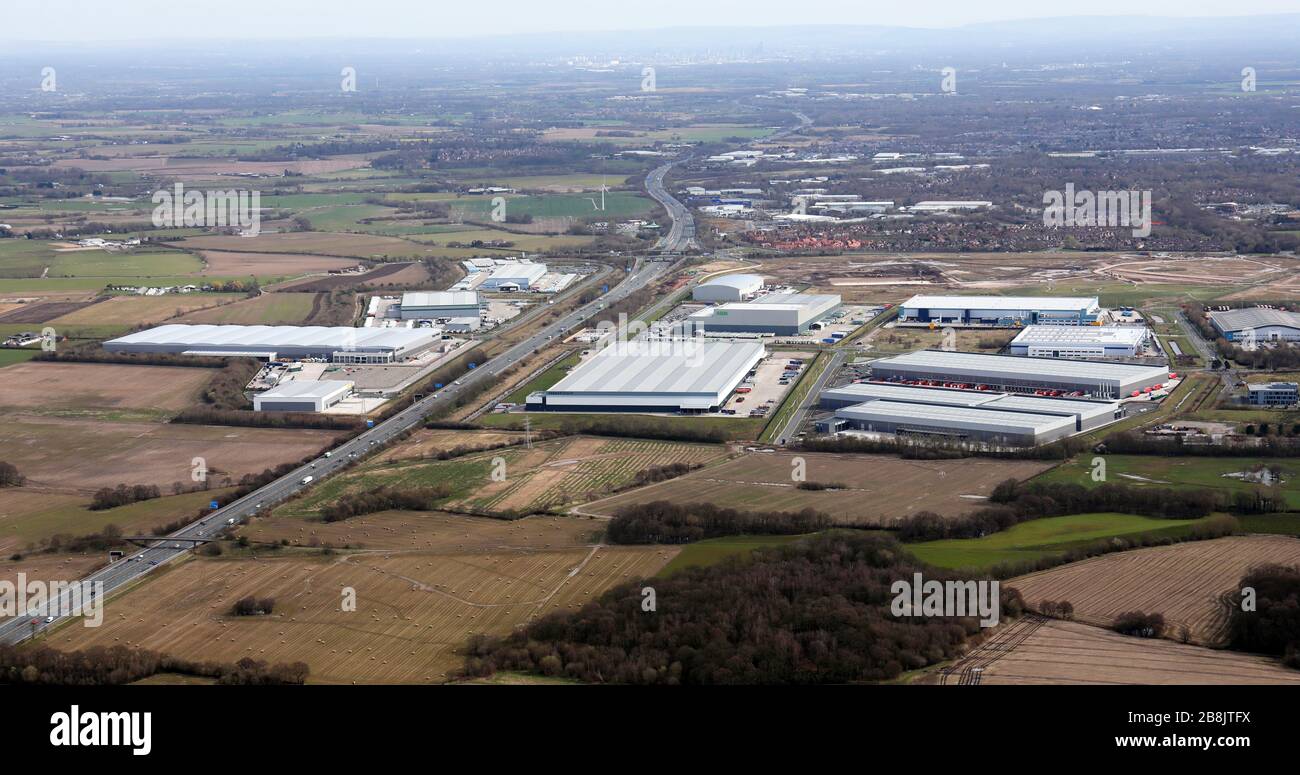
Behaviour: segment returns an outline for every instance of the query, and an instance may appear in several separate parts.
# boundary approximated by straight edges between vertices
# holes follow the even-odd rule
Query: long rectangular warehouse
[[[1142,326],[1078,326],[1032,325],[1023,329],[1010,344],[1009,350],[1012,355],[1026,355],[1036,357],[1063,358],[1100,358],[1133,357],[1143,350],[1151,337],[1150,330]]]
[[[1018,446],[1032,446],[1049,442],[1071,435],[1076,427],[1074,420],[1066,416],[952,406],[915,404],[882,399],[847,407],[836,412],[836,418],[849,427],[870,432],[941,437],[956,440],[972,440]]]
[[[1016,412],[1072,418],[1075,432],[1089,430],[1114,422],[1122,413],[1122,406],[1116,401],[1029,396],[998,392],[965,390],[936,387],[921,387],[891,383],[861,382],[824,390],[819,398],[823,409],[839,409],[877,400],[932,406],[944,406],[974,408],[1004,412]]]
[[[924,350],[872,361],[871,368],[872,379],[883,381],[932,381],[940,383],[958,383],[1012,393],[1031,393],[1038,391],[1078,392],[1090,397],[1116,399],[1126,397],[1169,381],[1168,367],[1083,360],[1067,360],[935,350]]]
[[[168,324],[103,342],[105,351],[128,353],[163,353],[225,357],[247,357],[300,359],[305,358],[323,358],[335,362],[358,363],[390,363],[413,356],[438,343],[440,336],[435,329],[328,327],[313,326],[217,325]]]
[[[616,343],[589,357],[550,389],[531,393],[526,400],[528,410],[613,412],[618,411],[681,412],[699,413],[718,410],[732,392],[767,353],[760,342],[632,341]]]
[[[841,305],[841,296],[832,294],[774,293],[750,301],[729,303],[703,309],[689,316],[687,320],[694,328],[712,332],[740,332],[769,333],[779,335],[796,335],[806,332],[811,324],[827,316]]]
[[[1029,297],[917,295],[900,304],[899,323],[964,326],[1013,327],[1028,325],[1048,325],[1067,326],[1090,325],[1099,320],[1101,309],[1097,297]]]

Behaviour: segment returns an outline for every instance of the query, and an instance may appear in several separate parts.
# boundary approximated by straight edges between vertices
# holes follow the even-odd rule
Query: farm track
[[[984,642],[977,649],[954,665],[941,671],[941,685],[946,685],[950,676],[958,675],[957,685],[980,685],[984,669],[1009,653],[1024,642],[1049,620],[1045,617],[1030,613],[1022,617]]]

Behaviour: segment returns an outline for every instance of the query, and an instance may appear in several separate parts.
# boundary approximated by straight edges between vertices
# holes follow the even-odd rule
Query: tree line
[[[615,544],[683,544],[716,537],[743,535],[797,535],[817,532],[833,527],[833,520],[827,515],[808,508],[798,512],[746,512],[705,503],[679,504],[667,501],[628,505],[619,509],[607,527],[606,539]]]
[[[365,492],[345,494],[335,499],[319,511],[324,522],[334,522],[365,514],[391,510],[406,510],[419,511],[433,509],[438,502],[451,494],[451,486],[446,484],[419,488],[401,489],[383,486]]]
[[[142,484],[134,485],[119,484],[114,488],[104,487],[94,493],[89,509],[93,511],[110,509],[134,503],[161,497],[161,489],[156,485],[146,485]]]
[[[219,685],[302,685],[309,675],[309,666],[302,662],[272,664],[246,657],[235,663],[201,662],[181,659],[158,652],[122,646],[98,646],[76,651],[60,651],[47,646],[23,647],[0,645],[0,684],[15,684],[85,686],[129,684],[161,673],[174,673],[215,679]]]
[[[1253,568],[1240,580],[1239,589],[1252,588],[1255,593],[1255,609],[1248,611],[1241,605],[1242,597],[1235,594],[1229,622],[1230,640],[1233,648],[1242,651],[1280,656],[1287,666],[1300,670],[1300,567],[1269,564]]]

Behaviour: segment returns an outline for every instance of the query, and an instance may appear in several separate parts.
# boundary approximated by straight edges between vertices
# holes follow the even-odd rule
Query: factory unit
[[[826,390],[819,396],[822,408],[836,410],[835,418],[821,423],[825,430],[854,429],[887,432],[940,435],[1006,443],[1036,444],[1106,425],[1122,417],[1123,411],[1119,402],[1030,396],[1005,393],[903,385],[862,381]],[[942,410],[967,410],[956,413]]]
[[[1009,354],[1054,358],[1103,358],[1134,357],[1144,350],[1152,337],[1149,329],[1139,326],[1075,326],[1031,325],[1023,329],[1009,345]]]
[[[496,266],[478,287],[483,290],[504,292],[525,291],[532,289],[548,271],[545,264],[517,262]]]
[[[1016,327],[1032,325],[1077,326],[1098,324],[1102,312],[1097,297],[1030,297],[917,295],[900,304],[899,323],[904,324],[931,324],[941,326],[967,326]]]
[[[741,301],[752,296],[763,288],[763,280],[761,276],[750,274],[733,274],[712,279],[700,284],[694,288],[692,296],[695,301],[713,302],[724,303]]]
[[[1247,384],[1247,403],[1256,406],[1290,406],[1300,402],[1300,386],[1295,382],[1274,382],[1261,384]]]
[[[525,404],[530,411],[611,412],[621,411],[702,413],[717,411],[746,376],[765,356],[765,348],[761,342],[633,341],[616,343],[590,356],[550,389],[531,393]]]
[[[103,348],[109,352],[134,353],[163,353],[215,357],[250,357],[266,359],[322,359],[338,363],[381,364],[400,361],[418,354],[440,343],[440,334],[436,329],[242,325],[202,325],[168,324],[103,342]]]
[[[1211,312],[1207,314],[1213,326],[1229,341],[1252,341],[1258,343],[1274,341],[1300,341],[1300,314],[1277,309],[1263,308],[1250,308]]]
[[[691,328],[708,332],[739,332],[768,333],[778,335],[798,335],[806,332],[810,325],[828,316],[840,306],[841,296],[834,294],[773,293],[760,297],[752,301],[726,303],[695,312],[686,319]]]
[[[1117,399],[1140,394],[1168,382],[1171,376],[1167,367],[1084,360],[1068,360],[936,350],[925,350],[877,360],[871,363],[871,377],[877,381],[959,383],[982,389],[1013,393],[1033,393],[1037,391],[1054,391],[1100,398]]]
[[[407,292],[401,296],[399,317],[404,320],[421,319],[479,318],[482,304],[478,293],[470,291],[441,291],[437,292]]]
[[[314,381],[303,380],[285,382],[253,397],[254,411],[322,412],[341,401],[353,392],[354,382],[334,380]]]

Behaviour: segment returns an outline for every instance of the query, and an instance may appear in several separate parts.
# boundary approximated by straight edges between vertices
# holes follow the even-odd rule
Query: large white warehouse
[[[1264,308],[1247,308],[1208,313],[1214,327],[1229,341],[1250,342],[1252,336],[1254,342],[1283,341],[1300,341],[1300,314],[1281,310]]]
[[[105,351],[128,353],[164,353],[218,357],[284,358],[289,359],[319,358],[348,363],[389,363],[413,356],[438,343],[440,338],[435,329],[327,327],[312,326],[218,325],[167,324],[104,342]]]
[[[750,274],[733,274],[712,279],[698,285],[693,291],[693,299],[697,301],[714,302],[739,302],[753,295],[763,288],[763,280],[761,276]]]
[[[1032,393],[1036,391],[1078,392],[1087,396],[1112,399],[1123,398],[1170,381],[1167,367],[1096,361],[1067,360],[935,350],[925,350],[877,360],[871,363],[872,377],[877,380],[966,384],[972,387],[1016,393]]]
[[[632,341],[616,343],[589,357],[549,390],[532,393],[527,397],[527,408],[531,410],[608,412],[623,411],[700,413],[718,410],[732,392],[765,355],[765,346],[757,342]]]
[[[688,323],[696,329],[702,329],[707,332],[738,332],[769,333],[779,335],[796,335],[806,332],[810,324],[826,317],[840,306],[841,296],[834,294],[775,293],[762,296],[752,301],[723,304],[698,311],[687,318]]]
[[[905,324],[933,324],[941,326],[968,326],[1013,327],[1037,324],[1044,325],[1089,325],[1098,320],[1101,311],[1097,297],[1013,297],[991,296],[943,296],[917,295],[902,303],[898,322]]]
[[[516,262],[497,266],[479,287],[483,290],[489,290],[506,292],[513,291],[527,291],[534,287],[548,271],[545,264]]]
[[[351,394],[355,383],[350,381],[328,380],[318,381],[297,380],[284,383],[253,397],[254,411],[280,411],[321,412],[338,403]]]
[[[1141,326],[1074,326],[1032,325],[1023,329],[1010,344],[1009,351],[1012,355],[1057,358],[1102,358],[1133,357],[1143,351],[1151,338],[1150,330]]]
[[[400,306],[400,318],[405,319],[430,319],[475,318],[480,317],[481,303],[478,293],[471,291],[441,291],[437,292],[407,292],[402,295]]]

